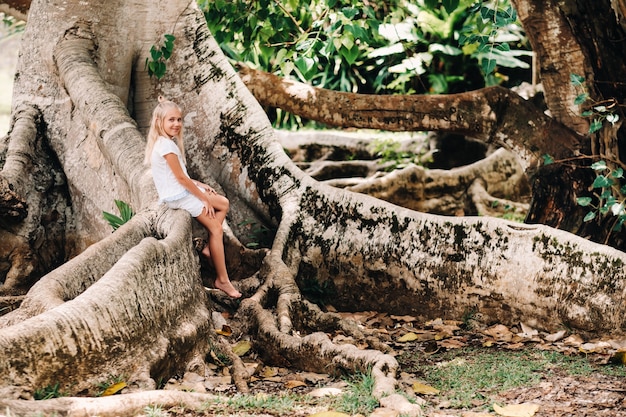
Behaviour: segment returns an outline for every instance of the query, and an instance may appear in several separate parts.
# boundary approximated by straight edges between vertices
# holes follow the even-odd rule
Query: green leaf
[[[594,119],[591,124],[589,129],[589,133],[594,133],[598,131],[602,128],[602,123],[600,120],[596,119]]]
[[[442,2],[444,8],[448,14],[449,14],[456,10],[459,6],[459,4],[460,0],[443,0]]]
[[[605,161],[601,160],[594,163],[591,166],[592,169],[597,171],[601,170],[604,170],[608,168]]]
[[[360,52],[358,47],[357,45],[353,45],[350,49],[345,48],[347,47],[342,47],[340,50],[341,55],[343,56],[350,65],[354,64],[358,57]]]
[[[588,222],[592,220],[596,217],[596,213],[594,212],[590,212],[584,217],[583,221],[586,222]]]
[[[613,181],[606,177],[602,175],[598,175],[594,181],[592,185],[592,188],[603,188],[610,187],[613,183]]]
[[[150,50],[151,57],[153,61],[158,61],[162,56],[162,52],[153,45]]]
[[[616,170],[611,173],[611,176],[614,178],[623,178],[624,171],[623,170],[621,167],[618,167]]]
[[[103,216],[104,218],[113,228],[115,230],[121,226],[123,224],[124,224],[123,220],[119,217],[113,214],[106,212],[103,211]]]
[[[309,57],[300,56],[295,60],[295,64],[298,69],[303,75],[305,79],[309,79],[311,74],[315,69],[315,60]]]
[[[554,159],[549,155],[547,154],[543,154],[542,157],[544,165],[549,165],[553,163],[554,163]]]
[[[485,74],[491,74],[494,70],[496,66],[496,60],[491,58],[489,59],[483,59],[481,62],[481,66]]]
[[[584,85],[585,81],[585,78],[576,74],[572,74],[574,73],[570,74],[570,81],[573,85],[577,86],[581,86]]]
[[[585,207],[590,205],[592,201],[592,198],[590,197],[580,197],[576,199],[578,205]]]
[[[584,104],[582,103],[586,102],[589,96],[587,93],[584,93],[577,96],[574,101],[574,104],[577,105]]]

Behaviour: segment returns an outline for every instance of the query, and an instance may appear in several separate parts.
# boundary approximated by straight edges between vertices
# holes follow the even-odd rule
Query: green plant
[[[246,244],[247,247],[252,248],[266,247],[270,247],[273,241],[275,235],[275,231],[267,227],[252,220],[246,220],[238,224],[238,226],[247,228],[249,233],[248,234],[248,239],[250,239],[250,242]]]
[[[54,398],[58,398],[68,396],[69,394],[64,392],[60,390],[60,383],[57,382],[56,384],[46,386],[46,387],[35,390],[33,396],[35,400],[45,400]]]
[[[562,374],[582,376],[589,376],[597,373],[620,376],[626,375],[626,367],[611,367],[595,365],[583,356],[569,356],[559,352],[539,350],[530,348],[518,351],[485,348],[467,347],[437,353],[425,358],[417,351],[405,352],[398,356],[398,360],[405,372],[417,372],[426,383],[440,390],[439,395],[442,401],[447,401],[455,408],[475,408],[481,405],[488,406],[497,398],[497,393],[518,387],[530,387],[541,382],[542,378]]]
[[[166,74],[166,61],[171,57],[174,47],[174,43],[175,37],[170,34],[164,34],[163,46],[153,45],[150,50],[150,57],[146,58],[145,67],[148,71],[150,78],[154,75],[157,79],[161,79]]]
[[[386,139],[375,139],[370,146],[371,150],[376,156],[380,158],[383,163],[390,163],[385,169],[389,171],[406,167],[409,163],[420,164],[421,162],[418,154],[404,150],[401,150],[401,143],[393,138],[388,138]]]
[[[166,411],[164,411],[160,405],[149,405],[144,408],[144,412],[146,416],[147,417],[166,417],[170,414]]]
[[[305,397],[288,393],[282,393],[278,395],[270,395],[262,393],[256,394],[239,394],[225,399],[219,398],[213,406],[220,409],[221,412],[226,412],[225,408],[231,412],[244,411],[255,414],[270,412],[273,415],[293,415],[293,413],[298,407],[299,403],[308,401]]]
[[[372,395],[372,390],[374,386],[374,380],[370,372],[365,373],[358,373],[352,376],[348,381],[348,387],[344,393],[330,400],[330,404],[338,411],[353,415],[357,414],[364,415],[370,415],[379,405],[379,400]]]
[[[132,209],[128,204],[124,202],[119,200],[114,200],[120,214],[119,216],[103,211],[103,217],[113,228],[115,230],[128,221],[133,217],[134,213]]]
[[[577,198],[577,203],[581,206],[586,207],[590,207],[591,209],[584,218],[585,223],[594,219],[599,215],[604,216],[612,213],[616,218],[611,231],[620,231],[626,219],[626,185],[621,185],[621,181],[624,177],[624,171],[621,167],[611,168],[607,165],[605,161],[598,161],[590,166],[596,173],[596,177],[592,185],[592,188],[597,199],[597,204],[593,204],[593,198],[585,196]]]
[[[591,119],[589,130],[590,134],[599,131],[603,126],[605,121],[610,123],[613,127],[619,120],[619,114],[617,113],[618,105],[617,101],[613,98],[597,102],[591,99],[586,87],[585,78],[576,74],[570,74],[570,83],[579,89],[579,93],[575,99],[573,104],[584,106],[581,116]]]
[[[332,280],[327,280],[321,283],[315,278],[311,277],[307,277],[302,281],[300,290],[301,290],[303,296],[310,300],[312,302],[321,305],[325,305],[336,293],[333,285]]]
[[[331,90],[370,94],[397,94],[458,92],[504,82],[507,76],[495,71],[496,65],[501,68],[527,69],[530,65],[519,57],[530,55],[528,44],[509,0],[486,1],[468,0],[431,0],[384,2],[369,2],[362,0],[314,0],[281,2],[269,0],[197,0],[204,13],[209,27],[223,51],[233,62],[244,62],[249,66]],[[275,126],[288,129],[308,122],[279,110],[268,112]],[[490,72],[481,73],[481,65]],[[510,84],[518,84],[516,77]]]

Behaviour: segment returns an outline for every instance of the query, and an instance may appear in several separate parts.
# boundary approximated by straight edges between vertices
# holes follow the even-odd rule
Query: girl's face
[[[165,115],[163,119],[163,127],[164,133],[168,135],[171,138],[178,136],[181,130],[182,126],[182,115],[180,111],[174,108],[168,111]]]

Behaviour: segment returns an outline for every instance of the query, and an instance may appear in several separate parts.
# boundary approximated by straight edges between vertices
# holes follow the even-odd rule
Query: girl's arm
[[[194,180],[192,178],[192,180],[196,186],[206,190],[208,193],[217,194],[217,193],[213,188],[208,185],[201,182],[202,181]]]
[[[173,153],[169,153],[163,156],[178,182],[182,185],[191,193],[202,201],[210,218],[215,218],[215,211],[213,207],[210,203],[205,192],[204,192],[195,184],[197,183],[205,185],[192,179],[185,175],[177,155]],[[210,188],[207,185],[206,188]]]

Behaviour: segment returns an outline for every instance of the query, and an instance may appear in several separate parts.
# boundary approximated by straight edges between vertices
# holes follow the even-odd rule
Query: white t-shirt
[[[184,186],[179,183],[164,157],[166,155],[171,153],[176,154],[185,175],[189,177],[180,151],[174,140],[160,136],[157,140],[152,151],[151,158],[151,164],[152,174],[159,197],[159,202],[174,201],[186,196],[190,193]]]

